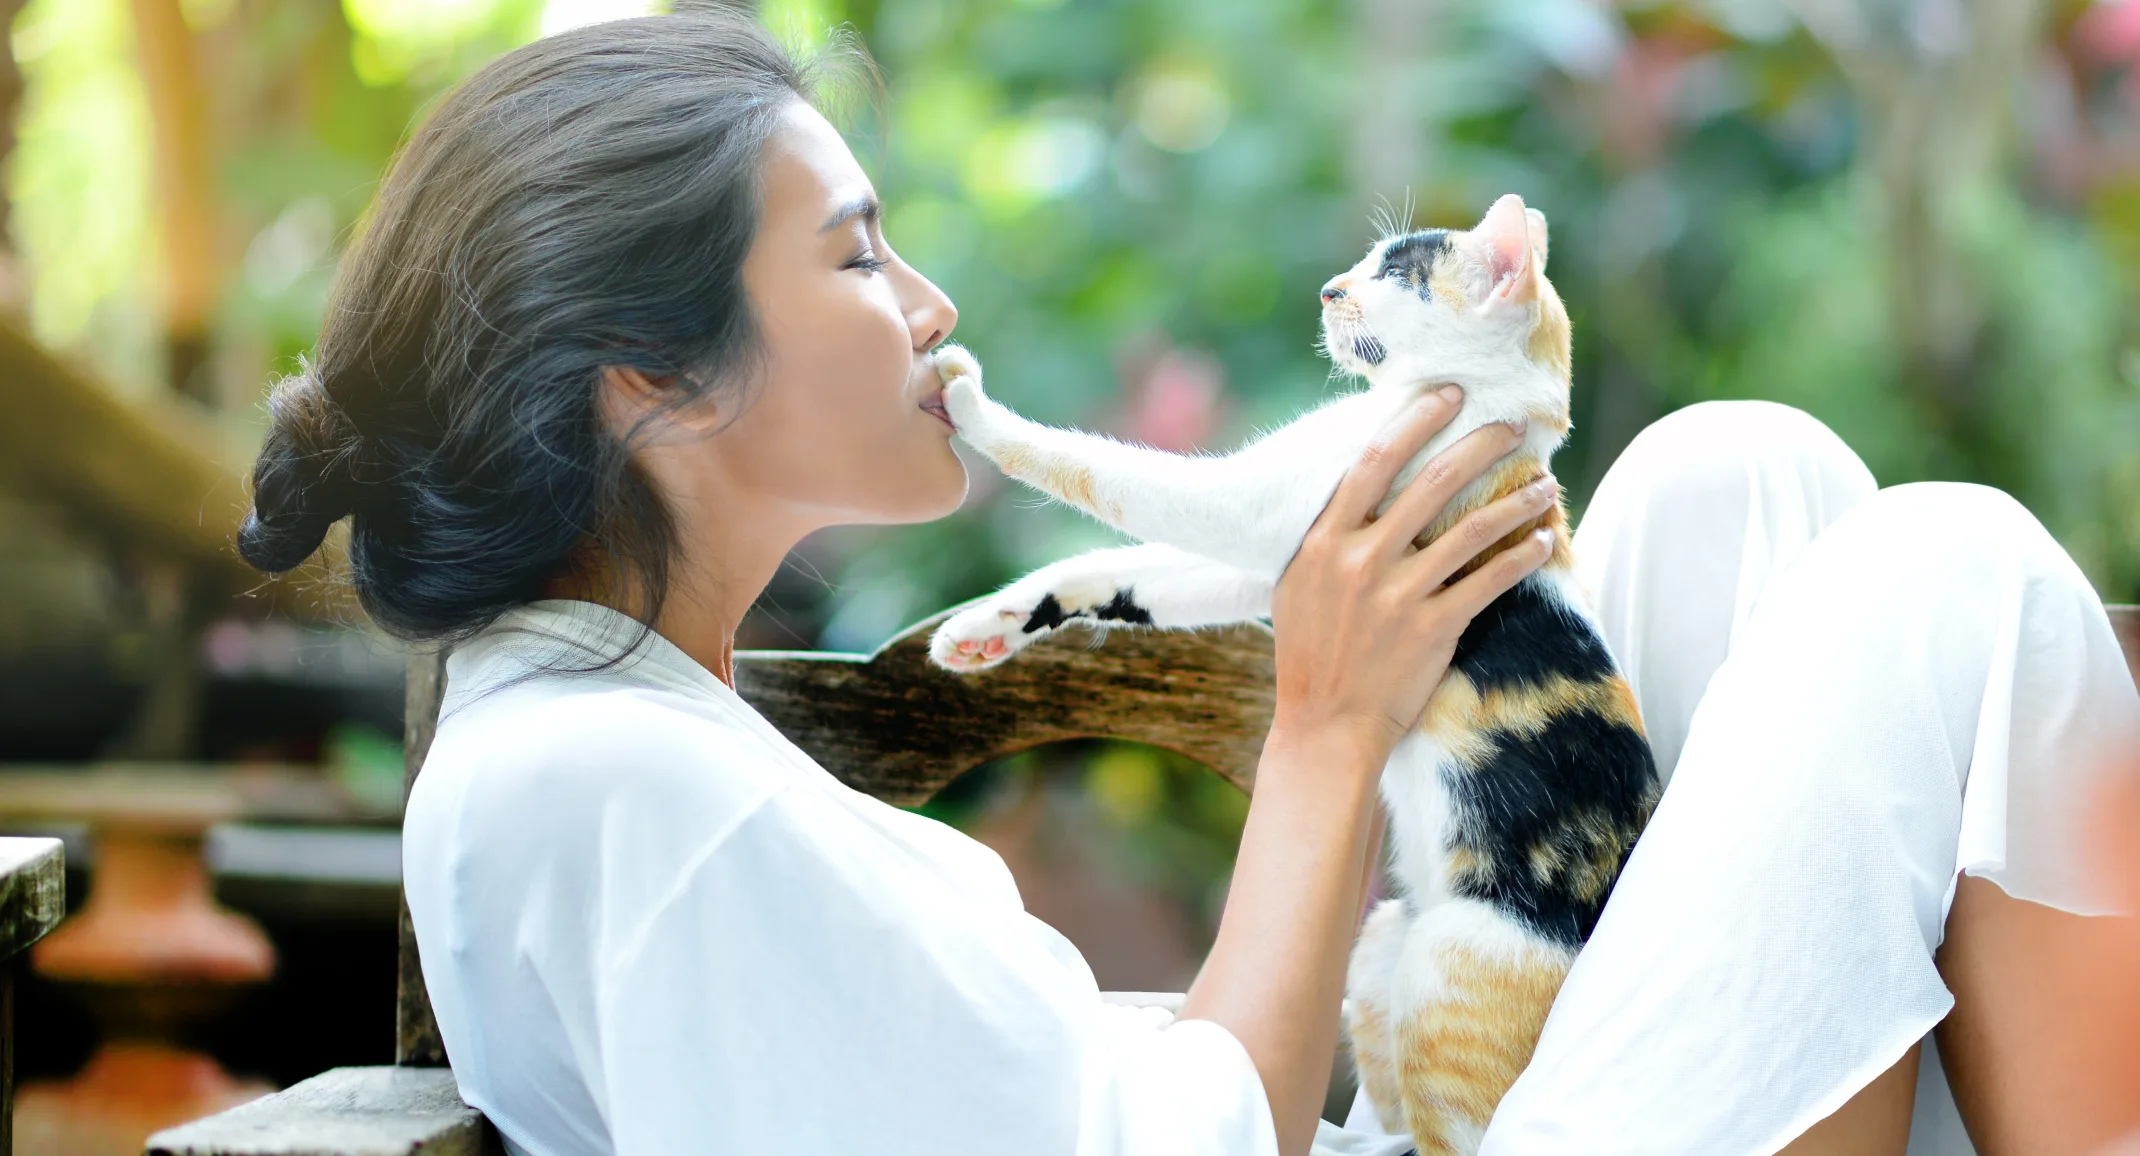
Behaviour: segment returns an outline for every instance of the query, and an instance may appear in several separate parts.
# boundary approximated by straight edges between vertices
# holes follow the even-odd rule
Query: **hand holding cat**
[[[1378,771],[1389,750],[1413,726],[1448,667],[1460,634],[1481,609],[1547,560],[1552,547],[1548,531],[1529,536],[1454,583],[1444,584],[1480,552],[1546,511],[1556,498],[1551,477],[1482,507],[1422,550],[1412,544],[1455,495],[1522,442],[1520,430],[1498,422],[1478,429],[1429,462],[1379,519],[1373,514],[1402,467],[1457,415],[1463,394],[1452,386],[1426,396],[1385,431],[1347,474],[1277,585],[1272,614],[1277,649],[1278,709],[1272,736],[1335,730],[1379,753],[1362,765]]]

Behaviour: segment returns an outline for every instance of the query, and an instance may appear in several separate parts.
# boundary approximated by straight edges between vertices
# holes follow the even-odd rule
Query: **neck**
[[[743,519],[761,525],[712,527],[693,526],[680,519],[676,529],[680,545],[658,613],[650,621],[642,590],[635,577],[598,566],[582,566],[571,575],[553,581],[545,587],[545,597],[578,599],[607,606],[646,624],[730,687],[734,687],[735,632],[784,559],[809,529],[782,519]]]
[[[774,548],[744,551],[726,558],[723,565],[688,568],[680,558],[659,614],[652,624],[657,632],[733,689],[735,684],[734,661],[736,631],[748,610],[765,588],[797,537]]]

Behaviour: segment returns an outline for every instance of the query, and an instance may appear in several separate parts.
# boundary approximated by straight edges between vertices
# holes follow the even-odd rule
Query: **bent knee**
[[[1784,404],[1757,400],[1722,400],[1691,404],[1656,420],[1633,439],[1614,464],[1613,472],[1632,478],[1655,499],[1675,492],[1710,491],[1718,487],[1745,488],[1760,478],[1786,479],[1814,494],[1833,498],[1838,509],[1846,508],[1877,488],[1871,472],[1841,438],[1811,414]]]
[[[2094,596],[2078,566],[2031,512],[2013,497],[1993,487],[1968,483],[1926,482],[1893,486],[1870,496],[1831,527],[1805,560],[1819,567],[1844,570],[1862,593],[1891,589],[1910,601],[1942,601],[1973,589],[2005,588],[2003,583],[1980,584],[1965,579],[2006,575]]]
[[[1981,484],[1952,482],[1916,482],[1889,487],[1873,495],[1850,513],[1849,522],[1870,524],[1867,531],[1894,542],[1911,556],[1928,555],[1931,563],[1952,565],[1974,557],[1999,558],[2050,556],[2065,559],[2064,551],[2026,506],[2002,490]]]

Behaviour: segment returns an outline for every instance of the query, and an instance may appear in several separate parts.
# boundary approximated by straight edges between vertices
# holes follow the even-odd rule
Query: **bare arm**
[[[1283,1156],[1304,1156],[1313,1136],[1336,1045],[1346,963],[1363,900],[1379,775],[1396,741],[1412,727],[1453,655],[1456,640],[1475,613],[1547,558],[1544,539],[1526,540],[1453,585],[1442,585],[1476,550],[1534,517],[1549,498],[1520,492],[1472,514],[1481,532],[1449,534],[1419,552],[1410,543],[1453,495],[1518,443],[1517,434],[1499,424],[1479,430],[1446,452],[1452,469],[1425,471],[1377,521],[1369,518],[1398,471],[1456,412],[1450,400],[1431,398],[1347,474],[1276,588],[1272,614],[1277,636],[1278,706],[1261,765],[1217,942],[1187,997],[1181,1018],[1217,1021],[1243,1043],[1264,1082]]]

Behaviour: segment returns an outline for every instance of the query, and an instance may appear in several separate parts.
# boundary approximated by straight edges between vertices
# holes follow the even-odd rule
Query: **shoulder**
[[[780,787],[789,775],[775,750],[717,704],[658,688],[546,678],[474,702],[443,719],[410,801],[410,809],[451,798],[463,809],[473,803],[540,828],[576,825],[626,811],[648,815],[679,814],[705,818],[751,808]]]

